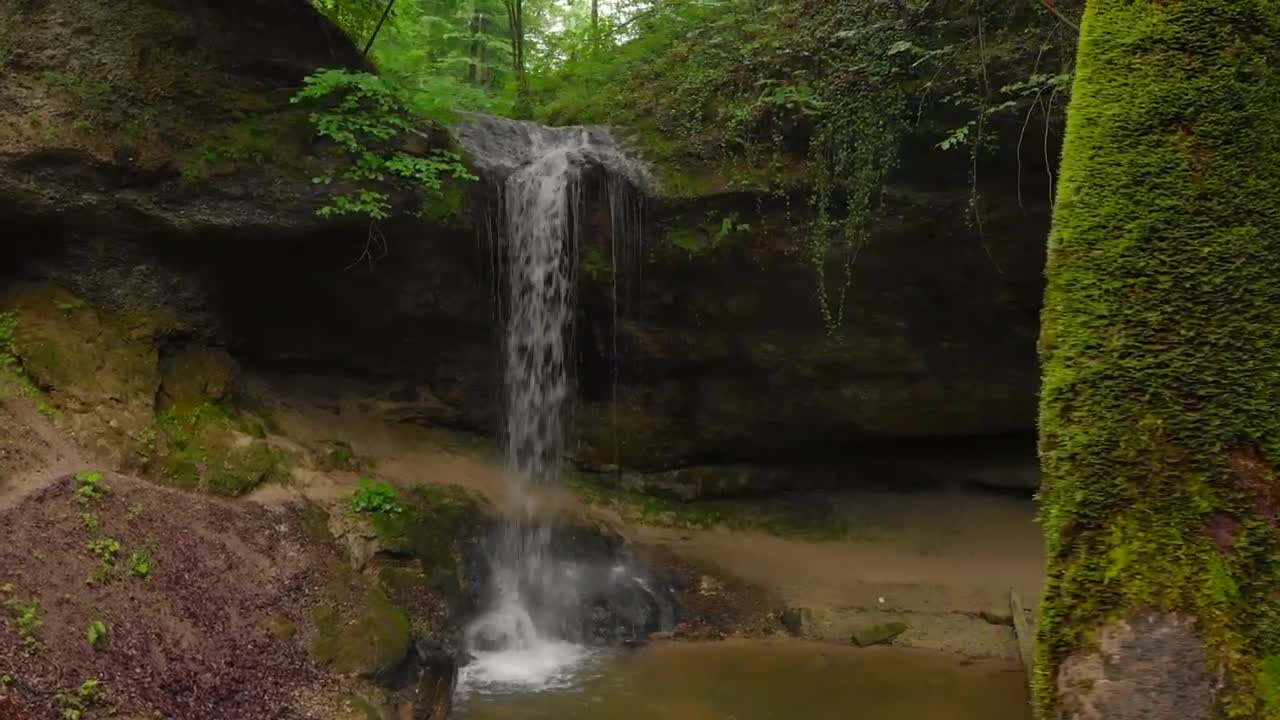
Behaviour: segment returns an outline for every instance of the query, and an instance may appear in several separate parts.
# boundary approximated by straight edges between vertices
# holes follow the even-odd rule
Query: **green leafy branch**
[[[376,75],[342,70],[323,70],[306,78],[302,89],[291,100],[295,103],[313,103],[325,106],[309,115],[315,134],[334,142],[345,154],[349,162],[338,171],[313,178],[313,183],[328,185],[338,182],[345,187],[316,212],[321,216],[363,215],[374,221],[387,220],[392,214],[392,194],[397,188],[423,191],[428,202],[445,200],[446,186],[451,181],[476,181],[458,153],[442,148],[431,149],[426,155],[415,155],[400,149],[405,140],[414,136],[425,137],[419,128],[428,121],[414,111],[406,94]]]

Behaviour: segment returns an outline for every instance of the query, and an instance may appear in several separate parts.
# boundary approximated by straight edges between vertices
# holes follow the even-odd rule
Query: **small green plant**
[[[32,552],[32,559],[38,562],[42,562],[47,559],[47,555],[44,551],[37,550]]]
[[[96,650],[101,649],[105,644],[107,640],[109,630],[105,622],[96,618],[88,624],[86,631],[86,637],[90,645]]]
[[[88,543],[87,548],[89,552],[99,560],[98,565],[86,580],[87,585],[104,582],[114,576],[116,571],[116,561],[122,549],[121,544],[113,538],[103,538]]]
[[[194,182],[206,179],[216,170],[249,163],[263,165],[271,160],[276,145],[261,118],[253,113],[236,112],[232,114],[237,122],[229,127],[217,140],[203,144],[198,148],[194,157],[180,167],[181,178],[186,182]]]
[[[349,506],[352,511],[359,513],[391,515],[398,515],[403,512],[403,507],[400,502],[398,493],[395,488],[383,482],[375,482],[367,479],[361,479],[360,488],[354,493],[349,502]]]
[[[88,551],[100,560],[104,562],[113,562],[120,552],[121,546],[119,542],[112,538],[103,538],[90,542],[87,546]]]
[[[87,530],[93,530],[97,528],[99,524],[99,519],[96,513],[90,511],[80,513],[80,522],[83,528]]]
[[[93,471],[84,471],[76,475],[77,486],[76,495],[83,501],[87,502],[95,500],[107,494],[110,489],[106,484],[102,482],[103,476],[101,472]]]
[[[126,518],[127,521],[132,522],[141,516],[144,510],[144,506],[140,503],[136,503],[129,506],[127,511]]]
[[[19,632],[24,636],[34,636],[43,623],[39,615],[39,610],[37,605],[33,603],[26,605],[17,605],[15,619]]]
[[[81,720],[89,710],[99,702],[102,692],[102,683],[95,679],[89,679],[84,681],[80,687],[75,690],[67,692],[58,692],[57,697],[63,720]]]
[[[144,579],[149,577],[153,568],[153,558],[151,553],[147,548],[133,552],[128,559],[128,568],[131,575]]]
[[[40,645],[38,633],[43,624],[38,605],[34,600],[24,602],[14,595],[11,586],[5,586],[10,589],[4,594],[8,597],[3,604],[10,611],[19,635],[29,652],[36,652]]]
[[[0,674],[0,690],[12,688],[16,683],[15,677],[9,673]]]

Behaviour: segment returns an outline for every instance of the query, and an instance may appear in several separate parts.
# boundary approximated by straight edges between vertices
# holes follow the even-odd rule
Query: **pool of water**
[[[861,648],[783,640],[696,644],[660,643],[636,652],[600,655],[571,682],[534,692],[461,688],[455,717],[466,720],[1029,720],[1030,716],[1022,666],[1006,661],[971,661],[948,655],[889,647]]]

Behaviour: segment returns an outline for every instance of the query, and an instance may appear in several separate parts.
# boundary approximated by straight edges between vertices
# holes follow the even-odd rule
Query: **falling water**
[[[477,115],[461,124],[456,135],[496,189],[490,221],[496,265],[504,271],[504,365],[506,470],[511,509],[491,554],[490,604],[488,611],[468,628],[467,643],[476,660],[464,672],[463,682],[476,686],[544,687],[557,685],[572,675],[592,653],[583,645],[584,597],[603,581],[599,574],[553,552],[553,526],[538,504],[541,492],[557,484],[572,396],[572,344],[579,256],[587,243],[601,243],[596,231],[609,232],[608,256],[613,266],[615,308],[627,290],[628,267],[638,266],[643,200],[650,181],[644,167],[626,157],[606,129],[585,127],[553,128]],[[592,221],[587,199],[606,194],[609,226],[601,229]]]

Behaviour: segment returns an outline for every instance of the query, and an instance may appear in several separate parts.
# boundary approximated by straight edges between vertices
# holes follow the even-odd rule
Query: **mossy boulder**
[[[371,678],[386,677],[402,665],[408,657],[412,646],[410,621],[404,610],[394,604],[381,591],[373,590],[368,592],[362,604],[348,617],[343,617],[334,608],[323,608],[316,612],[316,634],[312,649],[314,657],[337,672]]]
[[[153,464],[158,468],[161,479],[174,486],[228,496],[240,496],[269,481],[286,481],[289,477],[290,454],[262,437],[263,433],[261,422],[230,405],[206,400],[193,405],[169,407],[161,411],[158,418],[160,448]]]

